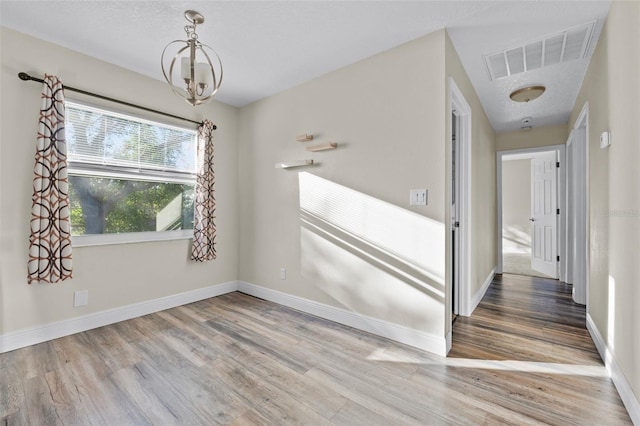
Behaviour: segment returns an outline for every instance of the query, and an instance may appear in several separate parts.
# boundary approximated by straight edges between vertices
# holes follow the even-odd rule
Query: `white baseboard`
[[[587,314],[586,322],[587,328],[591,335],[593,341],[611,376],[613,382],[621,398],[623,403],[629,414],[634,425],[640,426],[640,402],[627,381],[622,371],[617,363],[599,331],[589,314]]]
[[[468,313],[462,314],[465,316],[470,316],[477,307],[481,301],[492,282],[495,276],[496,272],[496,268],[494,268],[489,274],[485,281],[481,287],[471,299]]]
[[[445,337],[446,347],[446,353],[448,354],[451,349],[452,345],[452,331],[450,330]]]
[[[232,292],[239,291],[323,318],[443,356],[446,355],[451,346],[451,335],[441,337],[393,323],[363,315],[245,282],[232,281],[178,294],[77,317],[27,329],[0,335],[0,353],[6,352],[107,325]]]
[[[322,318],[345,325],[383,337],[445,357],[450,346],[445,336],[438,336],[403,326],[331,306],[270,289],[246,282],[240,281],[238,287],[238,291],[307,313]]]
[[[91,329],[126,320],[175,307],[232,292],[238,290],[238,281],[232,281],[182,293],[86,315],[14,332],[0,335],[0,353],[6,352]]]

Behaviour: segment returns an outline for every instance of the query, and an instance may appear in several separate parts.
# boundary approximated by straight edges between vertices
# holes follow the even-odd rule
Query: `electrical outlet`
[[[286,274],[287,272],[285,268],[281,268],[280,271],[280,279],[282,280],[286,280]]]
[[[80,290],[82,291],[78,291],[74,292],[74,307],[78,307],[88,305],[88,290]]]
[[[410,206],[427,206],[427,201],[428,193],[427,189],[411,189],[410,192]]]

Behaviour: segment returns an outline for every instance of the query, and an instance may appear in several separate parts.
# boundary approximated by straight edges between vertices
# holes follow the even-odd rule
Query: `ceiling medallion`
[[[511,100],[517,102],[528,102],[536,99],[542,95],[546,90],[544,86],[527,86],[513,91],[510,95]]]
[[[223,73],[221,60],[217,52],[207,45],[200,42],[195,28],[204,22],[204,16],[194,10],[187,10],[184,15],[189,24],[185,26],[186,40],[174,40],[166,46],[162,54],[161,63],[163,74],[167,82],[171,87],[174,93],[183,98],[193,106],[199,105],[210,101],[217,92],[222,82]]]

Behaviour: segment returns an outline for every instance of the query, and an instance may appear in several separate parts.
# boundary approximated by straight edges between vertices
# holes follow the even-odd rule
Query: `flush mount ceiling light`
[[[546,90],[544,86],[527,86],[529,87],[524,87],[517,90],[513,91],[510,95],[511,100],[518,102],[528,102],[532,100],[536,99],[542,95]]]
[[[188,40],[175,40],[169,43],[162,52],[161,63],[163,74],[167,82],[171,87],[174,93],[183,98],[190,104],[194,106],[209,102],[217,92],[222,82],[223,72],[220,57],[211,47],[200,42],[195,28],[204,22],[204,16],[193,10],[188,10],[183,13],[189,24],[184,27]]]

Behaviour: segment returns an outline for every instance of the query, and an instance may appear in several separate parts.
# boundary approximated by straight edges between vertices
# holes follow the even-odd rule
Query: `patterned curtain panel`
[[[191,259],[195,261],[208,261],[216,258],[215,241],[216,228],[215,223],[215,204],[214,189],[215,177],[213,168],[214,162],[213,129],[213,123],[206,119],[198,128],[197,178],[195,190],[194,211],[194,234],[192,248]]]
[[[65,130],[65,118],[63,84],[57,77],[45,75],[42,93],[42,103],[40,114],[36,148],[31,217],[31,227],[28,268],[28,282],[55,283],[72,277],[72,251],[70,233],[70,210],[69,206]]]

